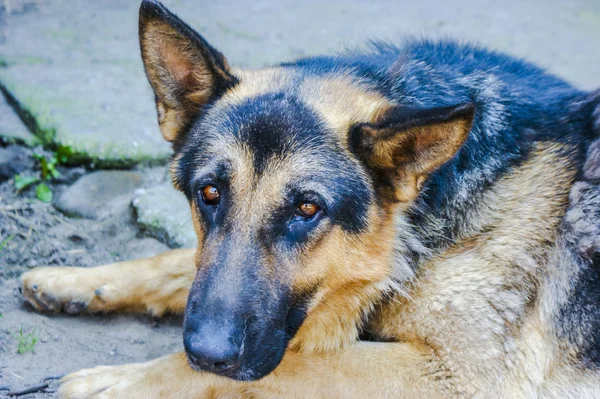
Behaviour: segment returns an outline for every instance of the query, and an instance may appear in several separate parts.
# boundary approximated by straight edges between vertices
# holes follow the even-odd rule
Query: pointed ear
[[[466,140],[470,131],[475,111],[474,104],[468,103],[455,106],[428,109],[410,108],[399,106],[389,109],[374,123],[361,124],[354,127],[349,137],[351,149],[375,172],[393,201],[410,201],[417,196],[428,175],[452,158],[457,152]]]
[[[231,74],[226,60],[223,55],[212,47],[197,33],[157,1],[145,0],[141,4],[139,12],[139,38],[142,57],[146,74],[154,91],[160,128],[165,139],[171,142],[176,141],[202,111],[203,107],[212,100],[237,83],[237,79]]]

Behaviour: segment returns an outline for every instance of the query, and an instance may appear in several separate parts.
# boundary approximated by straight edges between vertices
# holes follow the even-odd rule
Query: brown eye
[[[297,209],[297,213],[298,215],[308,219],[313,217],[319,210],[319,207],[315,204],[308,202],[304,202],[299,205]]]
[[[205,186],[202,190],[202,198],[204,202],[208,205],[215,205],[219,204],[220,198],[220,194],[218,190],[215,186],[211,185],[207,185],[209,186]]]

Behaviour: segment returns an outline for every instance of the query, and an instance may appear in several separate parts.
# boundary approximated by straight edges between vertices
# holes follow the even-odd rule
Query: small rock
[[[42,343],[46,343],[48,340],[49,339],[45,336],[44,336],[40,338],[40,340]]]
[[[197,244],[197,238],[194,229],[189,205],[184,195],[172,187],[170,183],[165,183],[146,190],[133,200],[132,204],[135,209],[138,224],[150,235],[165,243],[171,247],[183,247],[194,248]]]
[[[55,207],[60,211],[69,216],[93,219],[98,218],[101,212],[110,206],[110,202],[127,195],[133,195],[133,193],[143,182],[143,176],[139,172],[129,171],[99,171],[84,176],[78,180],[61,194],[55,203]]]
[[[116,354],[116,353],[114,350],[109,352],[109,356],[115,356]]]
[[[5,148],[0,148],[0,182],[6,181],[32,167],[34,163],[27,149],[16,145],[14,146],[9,146]]]
[[[37,266],[38,266],[38,264],[37,260],[33,259],[32,259],[28,262],[27,266],[30,268],[33,268]]]
[[[77,233],[76,233],[69,235],[67,238],[72,242],[78,244],[83,243],[87,241],[87,237]]]
[[[60,176],[54,179],[55,182],[60,183],[67,184],[71,184],[83,176],[86,172],[85,168],[81,167],[75,167],[71,168],[63,167],[59,167]]]

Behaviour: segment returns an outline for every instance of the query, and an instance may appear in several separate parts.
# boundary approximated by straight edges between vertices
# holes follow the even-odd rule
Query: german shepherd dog
[[[184,313],[184,352],[145,363],[93,368],[66,376],[60,390],[64,398],[455,398],[600,398],[600,141],[600,92],[585,93],[525,62],[495,52],[447,41],[408,40],[400,45],[374,44],[369,50],[307,59],[253,71],[231,68],[222,54],[158,2],[147,0],[141,3],[139,34],[145,70],[154,92],[161,132],[174,148],[171,169],[174,184],[189,199],[198,240],[198,250],[177,250],[152,258],[88,268],[51,267],[34,270],[22,275],[23,295],[37,311],[90,312],[135,311]]]

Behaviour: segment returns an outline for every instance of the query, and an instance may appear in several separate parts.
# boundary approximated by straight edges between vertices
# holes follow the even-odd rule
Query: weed
[[[0,250],[1,252],[4,248],[15,236],[14,234],[8,236],[1,241],[0,242]],[[1,313],[0,315],[1,317]]]
[[[39,338],[36,335],[36,331],[34,328],[29,334],[25,334],[22,326],[17,334],[16,332],[14,335],[17,341],[17,354],[23,354],[29,352],[34,352],[35,346]]]
[[[47,203],[51,202],[53,195],[50,187],[46,183],[60,176],[60,172],[57,170],[57,166],[68,162],[73,153],[72,148],[68,146],[59,145],[53,153],[49,157],[39,154],[34,154],[34,158],[38,159],[38,163],[40,170],[40,176],[23,176],[17,175],[14,177],[15,187],[18,192],[32,185],[37,183],[36,190],[36,197],[40,200]]]

